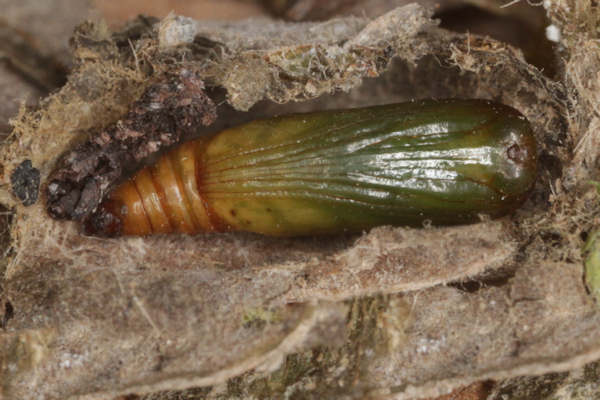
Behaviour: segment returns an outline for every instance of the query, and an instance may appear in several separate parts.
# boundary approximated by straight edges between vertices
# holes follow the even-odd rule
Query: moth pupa
[[[210,138],[201,138],[184,143],[162,156],[156,164],[144,168],[118,187],[107,197],[86,225],[89,232],[104,235],[144,235],[152,233],[219,231],[248,231],[277,236],[297,236],[359,231],[381,225],[419,225],[430,219],[434,225],[476,222],[479,215],[501,216],[519,207],[532,187],[536,178],[536,142],[529,123],[519,112],[508,106],[484,100],[427,100],[380,106],[289,115],[254,121],[221,132]]]

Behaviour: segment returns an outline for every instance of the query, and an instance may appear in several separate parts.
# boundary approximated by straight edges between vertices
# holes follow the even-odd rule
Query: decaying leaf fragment
[[[453,33],[437,28],[429,10],[410,4],[373,19],[351,18],[301,24],[259,20],[232,23],[201,22],[173,15],[153,25],[152,20],[136,21],[122,32],[113,35],[99,25],[82,24],[73,38],[76,66],[64,88],[44,100],[40,109],[17,116],[11,138],[1,149],[0,203],[14,209],[10,256],[3,278],[2,304],[5,311],[0,336],[0,391],[6,398],[105,398],[118,395],[214,386],[208,397],[282,397],[285,392],[307,397],[387,398],[400,399],[438,395],[475,381],[566,370],[600,357],[600,313],[582,284],[581,236],[599,207],[595,197],[577,195],[586,190],[572,173],[570,192],[560,182],[564,167],[570,164],[575,135],[569,122],[564,83],[551,81],[525,61],[518,50],[488,38]],[[97,161],[102,137],[138,164],[175,141],[174,136],[148,145],[162,134],[205,135],[248,120],[290,112],[372,105],[429,97],[485,98],[509,104],[530,119],[540,148],[538,181],[525,207],[503,219],[453,227],[398,228],[380,227],[359,235],[320,238],[269,238],[246,233],[107,239],[85,236],[79,223],[53,219],[46,210],[47,195],[28,205],[20,201],[8,178],[27,159],[39,173],[42,194],[58,176],[73,176],[73,164],[61,162],[67,154],[87,154]],[[174,108],[217,103],[215,119],[210,106],[191,109],[190,120],[176,116],[171,124],[194,121],[193,125],[162,125],[153,133],[135,127],[136,105],[152,106],[142,95],[183,77],[177,71],[186,71],[203,93],[198,103],[175,100]],[[121,173],[126,166],[97,185],[101,194]],[[95,161],[86,173],[92,180],[102,176]],[[97,143],[89,152],[73,153],[84,143]],[[130,140],[124,151],[118,135]]]

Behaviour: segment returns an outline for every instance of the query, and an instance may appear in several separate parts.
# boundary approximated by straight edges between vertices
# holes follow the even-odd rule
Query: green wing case
[[[499,217],[523,203],[536,178],[536,143],[529,124],[521,114],[508,106],[483,100],[430,100],[365,108],[292,115],[256,121],[222,132],[210,141],[202,155],[197,179],[200,192],[211,210],[232,230],[247,230],[272,235],[292,236],[363,230],[378,225],[419,225],[429,219],[435,224],[453,224],[476,221],[480,213]]]

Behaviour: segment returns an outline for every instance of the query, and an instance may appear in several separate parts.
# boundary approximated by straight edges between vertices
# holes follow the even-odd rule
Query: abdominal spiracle
[[[87,231],[103,235],[143,235],[154,233],[242,230],[277,236],[291,236],[355,232],[381,225],[419,225],[430,219],[435,225],[475,222],[481,213],[495,217],[511,212],[525,200],[536,178],[536,144],[530,125],[520,113],[507,106],[482,100],[446,100],[413,102],[374,107],[291,115],[256,121],[223,131],[211,138],[190,141],[162,156],[156,164],[143,169],[112,192],[87,223]]]

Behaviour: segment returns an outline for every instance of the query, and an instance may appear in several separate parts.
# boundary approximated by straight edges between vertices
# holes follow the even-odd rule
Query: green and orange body
[[[111,216],[101,228],[91,229],[106,234],[145,235],[151,233],[218,231],[249,231],[278,236],[298,236],[363,230],[380,225],[420,225],[426,219],[437,225],[475,222],[480,214],[499,216],[514,210],[524,201],[536,178],[536,143],[529,124],[522,115],[510,107],[483,100],[429,100],[364,108],[291,115],[256,121],[223,131],[211,138],[190,141],[162,156],[157,163],[142,170],[111,193],[96,213]]]

